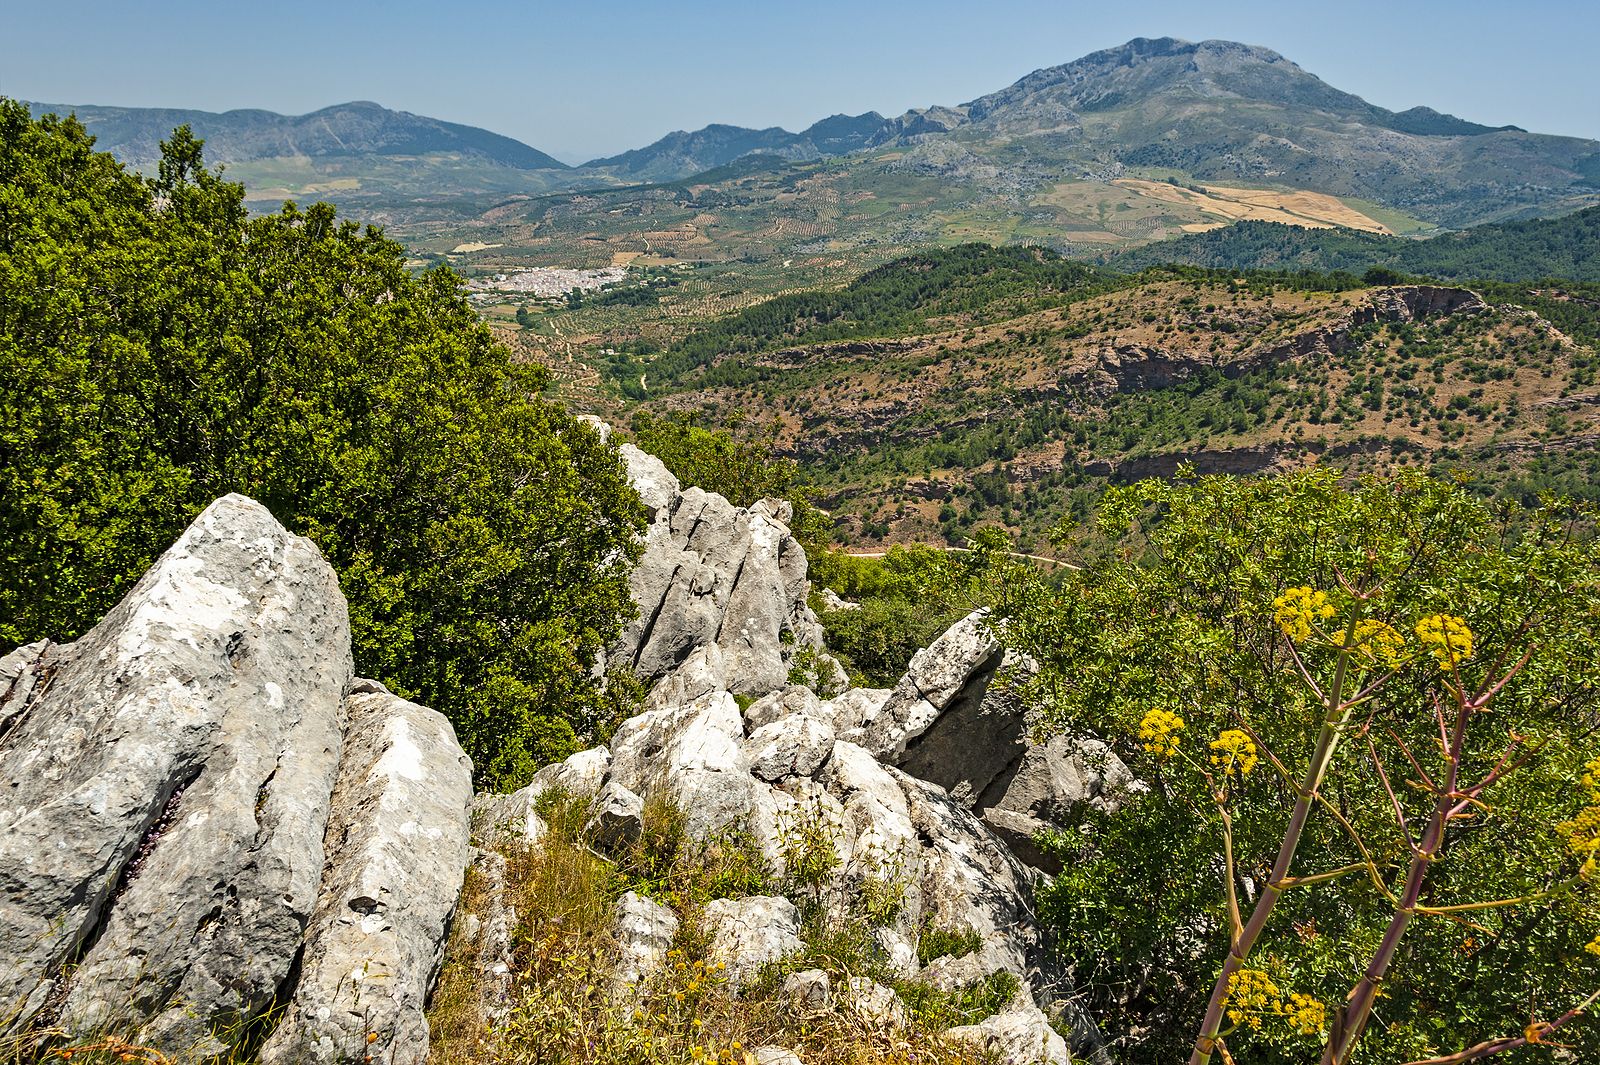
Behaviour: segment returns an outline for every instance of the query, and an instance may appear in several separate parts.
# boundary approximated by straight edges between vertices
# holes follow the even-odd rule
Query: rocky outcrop
[[[673,676],[678,687],[665,701],[678,702],[717,690],[761,694],[784,687],[801,651],[819,652],[822,644],[821,628],[807,602],[806,554],[787,526],[792,511],[782,500],[764,500],[749,508],[737,507],[718,494],[681,486],[663,463],[628,443],[621,446],[629,474],[650,516],[642,556],[632,575],[630,589],[639,612],[609,653],[609,661],[629,667],[649,685]]]
[[[621,787],[649,802],[668,799],[684,813],[689,833],[705,840],[735,826],[748,836],[778,877],[798,854],[824,840],[838,858],[820,897],[847,905],[869,883],[893,886],[902,901],[878,933],[887,959],[907,976],[955,990],[1000,971],[1015,973],[1044,1009],[1055,1007],[1060,981],[1031,905],[1032,875],[993,834],[943,788],[886,765],[862,746],[833,736],[838,714],[854,706],[855,724],[887,696],[822,698],[794,688],[757,701],[742,715],[730,693],[717,691],[680,706],[654,708],[623,723],[605,752],[585,752],[545,772],[529,788],[499,801],[491,815],[516,829],[539,793],[559,778],[575,778],[596,767],[605,767],[597,792]],[[786,899],[760,897],[710,902],[702,920],[736,982],[800,946],[798,915]],[[917,964],[915,943],[928,928],[975,934],[977,948],[960,959],[941,958],[925,968]],[[893,1018],[896,1006],[864,986],[851,992],[873,1016]]]
[[[907,672],[876,712],[868,704],[860,723],[842,732],[882,759],[917,778],[939,786],[972,811],[1027,864],[1049,872],[1059,872],[1059,862],[1033,842],[1037,832],[1063,822],[1073,808],[1088,802],[1113,807],[1136,784],[1130,771],[1105,744],[1091,738],[1057,735],[1037,744],[1032,741],[1030,709],[1017,693],[1031,671],[1031,663],[1007,655],[988,627],[986,612],[979,610],[961,620],[913,658]]]
[[[443,956],[446,929],[460,892],[468,859],[468,811],[472,798],[471,766],[447,720],[437,712],[394,696],[372,682],[360,681],[348,701],[348,742],[340,763],[326,838],[327,863],[317,904],[305,937],[302,970],[289,1006],[259,1058],[264,1065],[306,1065],[372,1059],[404,1065],[419,1065],[427,1059],[428,1027],[422,1008]]]
[[[432,712],[370,689],[347,700],[352,674],[347,614],[334,573],[310,542],[287,533],[262,506],[241,496],[227,496],[208,507],[102,622],[72,645],[34,644],[6,656],[0,669],[0,1026],[15,1034],[48,1026],[77,1036],[115,1028],[158,1050],[187,1055],[219,1053],[278,1003],[307,1027],[346,1026],[324,984],[334,969],[381,971],[387,986],[363,1001],[364,1029],[401,1047],[427,1038],[416,1026],[466,860],[467,765],[448,723]]]

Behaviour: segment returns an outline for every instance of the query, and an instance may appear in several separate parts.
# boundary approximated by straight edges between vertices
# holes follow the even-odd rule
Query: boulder
[[[289,534],[257,502],[232,494],[210,505],[98,626],[70,645],[35,646],[6,657],[7,692],[0,711],[0,1008],[0,1028],[21,1029],[52,998],[60,1004],[57,1026],[83,1033],[114,1023],[131,1027],[140,1042],[164,1049],[204,1053],[217,1049],[210,1023],[237,1027],[269,1008],[289,974],[315,906],[323,869],[323,836],[343,740],[344,692],[352,673],[346,606],[333,571],[310,541]]]
[[[235,494],[210,505],[99,624],[71,645],[33,644],[0,658],[0,1039],[46,1024],[74,1039],[113,1029],[167,1057],[198,1060],[237,1052],[224,1043],[260,1030],[268,1010],[284,1004],[262,1061],[424,1061],[429,1033],[422,1015],[469,858],[470,766],[445,718],[353,677],[346,607],[332,570],[310,542],[287,533],[261,505]],[[509,920],[477,934],[509,943]]]
[[[680,922],[670,909],[629,890],[618,900],[612,930],[617,946],[617,962],[612,974],[613,988],[620,993],[626,993],[646,982],[662,967]]]
[[[605,785],[594,800],[593,810],[585,826],[586,835],[603,851],[617,852],[638,839],[642,831],[644,804],[640,796],[614,780]]]
[[[630,579],[630,591],[639,611],[607,655],[610,662],[626,665],[651,685],[683,669],[675,690],[666,692],[656,705],[667,705],[718,690],[759,694],[783,688],[801,650],[818,651],[822,642],[820,625],[807,603],[806,555],[787,525],[791,517],[787,503],[766,499],[748,508],[736,507],[720,495],[682,486],[658,459],[627,443],[620,447],[631,481],[640,494],[651,522],[645,533],[643,554]],[[695,653],[715,646],[717,654],[704,653],[685,671]]]
[[[886,761],[897,763],[946,710],[962,715],[981,703],[989,681],[1003,659],[1003,649],[987,627],[987,610],[978,610],[957,622],[928,647],[916,652],[905,674],[878,711],[854,731],[844,735]]]
[[[944,1035],[950,1041],[967,1046],[989,1055],[1000,1065],[1071,1065],[1072,1059],[1065,1041],[1050,1025],[1048,1017],[1034,1003],[1018,1001],[1006,1011],[987,1018],[978,1024],[948,1029]]]
[[[833,750],[835,736],[831,727],[808,716],[796,715],[777,720],[754,731],[743,743],[753,775],[764,781],[775,783],[792,776],[812,776]]]
[[[819,969],[810,969],[789,974],[785,979],[780,990],[781,997],[791,1010],[802,1015],[825,1013],[831,1004],[831,981],[827,972]]]
[[[469,856],[469,810],[472,799],[471,765],[443,715],[385,692],[369,682],[360,682],[348,702],[347,741],[333,792],[325,848],[328,859],[314,913],[305,937],[301,972],[288,1008],[259,1056],[263,1065],[307,1065],[361,1060],[365,1056],[399,1065],[421,1065],[427,1058],[429,1028],[422,1010],[443,956],[449,921],[460,893]]]
[[[907,1015],[904,1005],[894,991],[865,977],[850,977],[846,982],[846,1000],[851,1011],[863,1021],[874,1026],[898,1029],[904,1027],[907,1021]]]
[[[725,966],[730,981],[739,985],[747,983],[764,964],[777,961],[801,949],[799,910],[788,899],[775,896],[750,896],[745,898],[712,900],[703,910],[704,927],[711,933],[711,954]]]
[[[866,746],[882,759],[917,778],[939,786],[974,812],[1028,864],[1052,874],[1060,871],[1059,861],[1033,843],[1037,833],[1065,821],[1076,806],[1086,803],[1113,810],[1129,792],[1141,786],[1106,744],[1088,737],[1053,736],[1041,744],[1032,741],[1033,714],[1018,692],[1037,667],[1026,659],[1005,654],[986,628],[983,610],[961,620],[914,658],[909,669],[877,713],[867,710],[862,724],[841,734]]]

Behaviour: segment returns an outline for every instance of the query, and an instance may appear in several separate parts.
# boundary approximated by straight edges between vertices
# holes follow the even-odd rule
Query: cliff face
[[[209,507],[103,622],[73,644],[34,643],[0,658],[0,1020],[8,1037],[89,1039],[111,1031],[187,1061],[248,1045],[267,1063],[427,1060],[429,1032],[424,1012],[453,920],[506,922],[514,900],[490,894],[486,913],[456,914],[467,865],[495,858],[470,840],[471,768],[445,718],[353,676],[345,603],[332,570],[311,543],[287,532],[257,502],[229,495]],[[776,500],[740,510],[718,495],[680,486],[652,456],[624,447],[635,484],[655,517],[634,586],[641,615],[612,653],[653,683],[648,710],[622,724],[610,743],[544,769],[521,793],[477,798],[481,847],[511,838],[535,846],[543,833],[540,798],[554,786],[589,803],[595,847],[637,836],[646,803],[667,802],[682,810],[689,836],[705,840],[738,825],[781,877],[797,819],[813,817],[840,860],[821,890],[829,905],[852,911],[862,894],[893,879],[904,901],[874,935],[903,976],[952,991],[1010,972],[1019,990],[997,1015],[951,1035],[1015,1060],[1069,1060],[1053,1015],[1088,1039],[1093,1028],[1073,1013],[1030,901],[1035,873],[995,833],[997,808],[1030,749],[1019,726],[994,732],[986,693],[1001,653],[976,616],[920,656],[895,691],[847,690],[808,608],[805,559]],[[774,895],[716,902],[704,917],[729,971],[741,979],[800,946],[795,905]],[[636,982],[657,962],[672,915],[629,895],[618,904],[619,937]],[[974,947],[921,964],[917,940],[930,929],[962,931]],[[857,1006],[890,1023],[905,1010],[886,987],[849,987]],[[805,650],[812,687],[787,683]],[[928,755],[952,744],[966,749],[959,765]],[[513,964],[504,942],[484,967]]]

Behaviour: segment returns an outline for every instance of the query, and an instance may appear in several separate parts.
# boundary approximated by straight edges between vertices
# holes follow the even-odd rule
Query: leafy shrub
[[[1600,1033],[1568,1012],[1594,992],[1600,923],[1591,823],[1600,824],[1600,629],[1600,547],[1591,513],[1553,505],[1527,513],[1480,502],[1459,485],[1413,474],[1345,486],[1334,471],[1316,469],[1283,478],[1147,482],[1106,495],[1089,565],[1054,588],[1020,574],[1003,609],[1007,638],[1042,665],[1036,692],[1056,724],[1102,734],[1151,786],[1113,814],[1087,809],[1050,841],[1066,867],[1041,900],[1081,981],[1114,1027],[1143,1033],[1130,1061],[1205,1060],[1218,1033],[1238,1061],[1298,1063],[1327,1043],[1327,1061],[1417,1059],[1457,1052],[1481,1039],[1563,1041],[1585,1059],[1600,1053]],[[1378,983],[1381,1022],[1360,1029]],[[1543,1026],[1565,1017],[1558,1037]]]
[[[349,605],[357,670],[448,714],[486,784],[516,785],[541,761],[570,752],[608,712],[588,676],[597,652],[618,631],[641,514],[617,457],[592,430],[537,397],[548,379],[540,367],[514,362],[477,319],[448,270],[409,275],[403,250],[376,230],[339,221],[326,203],[249,218],[241,189],[204,169],[200,143],[182,128],[165,145],[157,179],[129,175],[72,120],[32,120],[22,104],[0,100],[0,373],[8,384],[0,393],[0,642],[74,637],[95,623],[206,504],[228,491],[249,494],[319,546],[338,572]]]

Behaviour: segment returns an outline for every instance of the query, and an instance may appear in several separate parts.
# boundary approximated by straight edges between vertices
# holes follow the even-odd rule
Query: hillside
[[[1355,278],[1162,270],[1121,276],[1029,249],[964,247],[914,256],[870,272],[842,289],[786,294],[690,330],[660,351],[608,335],[621,353],[597,365],[616,389],[659,410],[692,411],[713,422],[735,409],[753,427],[772,427],[779,450],[794,457],[855,542],[962,541],[979,523],[1000,522],[1041,548],[1045,531],[1063,512],[1083,516],[1104,485],[1193,467],[1202,472],[1261,473],[1325,462],[1350,470],[1382,470],[1400,464],[1472,469],[1480,490],[1530,499],[1541,486],[1593,494],[1595,370],[1600,366],[1600,287],[1590,285],[1364,286]]]
[[[1478,278],[1513,281],[1554,277],[1600,282],[1600,208],[1592,208],[1561,217],[1496,223],[1420,241],[1357,232],[1320,230],[1250,221],[1137,249],[1107,259],[1116,268],[1135,270],[1167,262],[1226,269],[1302,269],[1362,272],[1375,266],[1417,275],[1455,279]]]
[[[882,116],[873,111],[858,116],[836,115],[821,120],[798,134],[776,127],[759,130],[715,123],[693,132],[675,131],[645,147],[583,164],[585,169],[643,181],[675,181],[711,171],[756,153],[791,160],[815,160],[824,156],[847,154],[866,147],[885,124]]]

